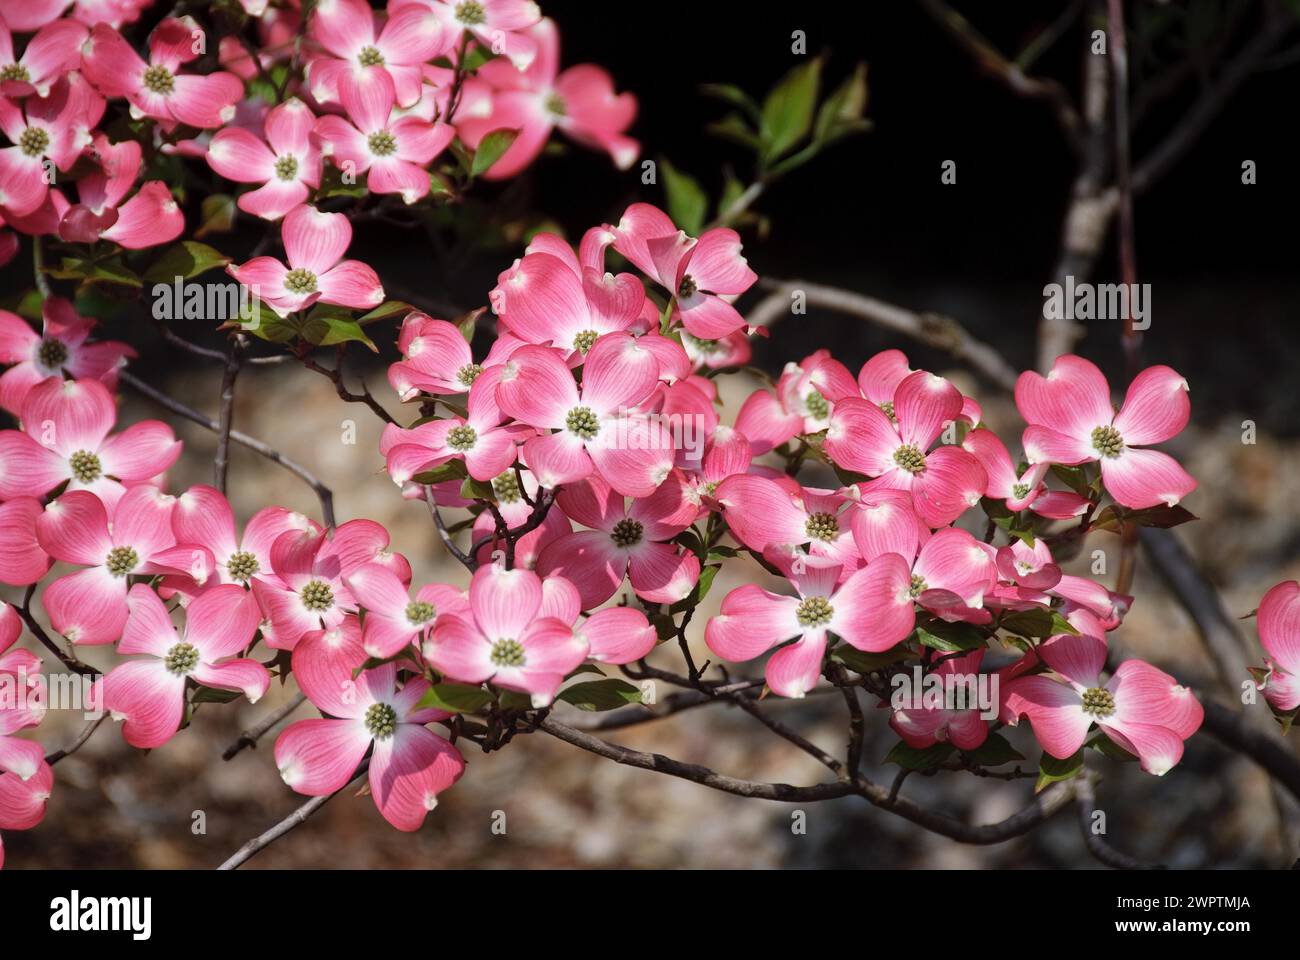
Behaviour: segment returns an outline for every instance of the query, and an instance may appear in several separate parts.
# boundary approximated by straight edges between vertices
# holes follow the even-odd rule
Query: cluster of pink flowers
[[[143,56],[121,33],[149,4],[138,0],[3,0],[0,4],[0,132],[11,144],[0,148],[0,265],[16,254],[18,234],[56,237],[63,242],[89,244],[104,240],[133,251],[179,238],[185,227],[181,205],[163,180],[149,177],[147,158],[158,153],[206,159],[212,170],[235,183],[257,185],[237,196],[239,209],[274,222],[317,196],[327,162],[350,184],[364,175],[368,190],[414,203],[430,194],[430,164],[457,138],[472,151],[493,131],[510,131],[514,142],[483,175],[491,180],[516,176],[536,159],[554,129],[628,167],[639,153],[639,144],[625,134],[637,114],[635,97],[616,93],[612,77],[590,63],[560,71],[558,30],[531,0],[391,0],[382,14],[362,0],[319,0],[304,22],[298,0],[279,6],[245,0],[244,10],[257,20],[258,46],[230,33],[212,40],[220,69],[195,69],[209,62],[207,32],[192,16],[166,17],[152,30]],[[290,255],[289,291],[269,298],[280,303],[319,293],[324,302],[364,307],[379,284],[335,275],[332,292],[314,282],[334,264],[309,256],[299,265]],[[121,139],[108,127],[113,103],[121,103],[132,122],[145,122],[137,138]],[[291,59],[299,67],[271,94],[254,83]]]

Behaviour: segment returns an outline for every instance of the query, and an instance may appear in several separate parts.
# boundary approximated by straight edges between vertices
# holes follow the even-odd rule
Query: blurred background
[[[651,7],[544,0],[561,29],[563,63],[600,62],[641,102],[635,130],[647,159],[667,158],[717,197],[729,168],[744,182],[753,161],[744,150],[704,133],[728,108],[700,94],[703,82],[732,82],[759,98],[793,67],[791,31],[806,31],[808,55],[825,54],[827,89],[868,63],[870,132],[844,141],[771,187],[754,207],[767,223],[745,226],[745,254],[760,276],[840,286],[913,310],[950,315],[1021,368],[1033,365],[1043,289],[1055,266],[1076,163],[1046,102],[1018,97],[980,68],[919,2],[814,5],[664,0]],[[1292,144],[1300,68],[1300,28],[1291,27],[1259,58],[1179,160],[1135,202],[1137,279],[1152,286],[1153,324],[1141,343],[1144,362],[1173,364],[1191,383],[1193,425],[1167,447],[1201,483],[1185,505],[1202,519],[1176,530],[1235,617],[1251,613],[1268,586],[1300,575],[1300,340],[1293,228],[1299,197]],[[678,779],[613,765],[538,733],[491,755],[467,753],[468,771],[417,835],[394,832],[366,798],[341,797],[251,862],[250,867],[1092,867],[1071,813],[1016,841],[989,848],[962,846],[853,799],[806,806],[807,833],[791,832],[793,806],[735,798]],[[145,757],[108,727],[59,767],[45,824],[3,836],[10,867],[213,867],[302,802],[280,782],[267,741],[223,763],[222,749],[294,692],[291,684],[257,704],[203,705],[191,728]],[[576,239],[638,199],[663,204],[662,188],[569,145],[511,184],[487,189],[442,225],[443,252],[388,224],[360,224],[351,253],[378,268],[391,296],[459,311],[476,308],[540,222]],[[1295,858],[1296,809],[1253,764],[1199,734],[1171,774],[1154,779],[1132,765],[1099,760],[1099,799],[1114,847],[1171,866],[1288,866]],[[378,422],[363,406],[341,404],[327,379],[289,365],[245,371],[238,383],[235,424],[316,470],[334,490],[339,521],[366,516],[386,524],[421,582],[466,576],[440,547],[423,505],[402,501],[383,472]],[[1131,149],[1139,159],[1201,105],[1223,73],[1266,27],[1271,8],[1253,0],[1128,3],[1132,100],[1144,104]],[[738,710],[714,706],[610,734],[612,740],[742,777],[805,785],[826,772]],[[987,421],[1014,447],[1022,425],[1008,396],[947,356],[859,319],[814,308],[756,341],[756,364],[774,373],[823,345],[855,372],[875,351],[898,346],[919,366],[945,374],[984,405]],[[1078,100],[1089,5],[1038,0],[956,4],[992,45],[1010,57],[1062,23],[1061,35],[1031,68]],[[1142,557],[1133,590],[1139,599],[1114,642],[1231,703],[1239,689],[1222,687],[1193,623]],[[167,347],[141,318],[118,316],[106,329],[141,348],[136,375],[214,417],[222,370]],[[946,773],[908,778],[905,796],[976,823],[998,821],[1026,804],[1033,786]],[[313,493],[285,472],[235,446],[229,492],[240,521],[271,502],[320,516]],[[210,482],[214,437],[125,389],[121,421],[167,418],[187,445],[170,487]],[[844,707],[837,697],[765,704],[774,714],[832,752],[843,750]],[[395,357],[395,324],[369,330],[381,354],[351,351],[351,385],[362,376],[389,411],[399,412],[383,370]],[[1095,322],[1077,348],[1122,387],[1124,366],[1119,324]],[[888,784],[897,768],[881,764],[894,740],[883,713],[869,717],[866,775]],[[754,564],[724,569],[691,632],[703,658],[702,624],[729,588],[765,576]],[[80,715],[52,714],[37,732],[52,750],[77,733]],[[0,277],[6,299],[30,285],[27,247]],[[723,379],[724,423],[758,381],[739,376]],[[1097,261],[1095,281],[1120,280],[1112,231]],[[260,235],[247,223],[219,246],[241,260]],[[1246,659],[1260,661],[1252,619],[1239,624]],[[181,335],[215,347],[220,339],[195,322]],[[956,184],[940,183],[941,163],[956,161]],[[1034,757],[1026,731],[1011,731],[1012,744]],[[347,419],[357,424],[357,445],[339,442]],[[1257,423],[1257,443],[1242,444],[1242,421]],[[84,659],[107,668],[113,656],[99,647]],[[1258,183],[1241,183],[1245,160],[1255,161]],[[506,812],[506,834],[491,832],[495,811]],[[676,651],[659,650],[657,663],[679,667]],[[190,831],[198,810],[206,814],[206,834]]]

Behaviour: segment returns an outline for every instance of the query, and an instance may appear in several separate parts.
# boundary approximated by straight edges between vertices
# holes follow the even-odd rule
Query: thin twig
[[[476,552],[468,555],[456,545],[453,537],[447,527],[435,500],[432,487],[426,485],[425,492],[425,499],[439,536],[447,550],[464,566],[471,572],[477,569]]]
[[[45,762],[50,765],[54,765],[79,750],[90,738],[98,728],[108,717],[107,713],[101,712],[82,729],[74,740],[65,747],[46,755]]]
[[[1095,809],[1095,795],[1091,776],[1086,771],[1077,778],[1076,792],[1080,829],[1088,851],[1099,861],[1114,868],[1127,870],[1152,869],[1152,866],[1119,851],[1109,845],[1102,836],[1094,832]]]
[[[214,487],[223,494],[226,492],[226,484],[229,460],[229,445],[233,419],[236,380],[240,371],[246,342],[242,335],[236,335],[231,345],[221,385],[217,449],[214,458]]]
[[[300,692],[287,703],[241,733],[238,739],[223,751],[222,760],[230,761],[245,748],[255,748],[260,738],[280,723],[290,714],[306,701],[306,696]]]

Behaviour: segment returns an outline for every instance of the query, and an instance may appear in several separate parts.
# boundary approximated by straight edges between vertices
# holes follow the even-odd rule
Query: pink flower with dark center
[[[404,108],[410,107],[420,99],[423,85],[422,64],[450,50],[457,37],[429,8],[413,4],[396,8],[391,4],[388,18],[384,22],[363,0],[322,0],[312,8],[308,35],[331,55],[312,60],[308,66],[307,77],[312,97],[316,102],[340,101],[343,88],[356,84],[367,71],[386,72],[394,88],[398,105]]]
[[[1155,667],[1138,659],[1123,662],[1104,685],[1100,678],[1106,659],[1106,642],[1098,636],[1061,634],[1052,637],[1037,647],[1038,654],[1052,673],[1017,677],[1002,686],[1005,698],[1003,719],[1014,726],[1022,715],[1028,717],[1042,749],[1059,760],[1071,757],[1083,746],[1093,723],[1124,750],[1137,756],[1146,772],[1162,776],[1182,759],[1183,743],[1200,727],[1205,712],[1192,692]]]
[[[0,407],[18,416],[29,392],[37,384],[50,377],[97,380],[111,391],[116,387],[118,370],[137,354],[128,344],[117,341],[87,342],[96,322],[78,314],[70,301],[52,295],[42,304],[43,332],[38,335],[20,316],[0,309],[0,364],[14,364],[0,378]]]
[[[984,743],[989,733],[989,721],[982,716],[980,708],[974,701],[974,686],[966,686],[971,695],[965,704],[959,703],[931,706],[921,703],[892,711],[890,725],[905,743],[916,749],[925,749],[941,742],[948,742],[961,750],[974,750]],[[946,682],[949,677],[963,682],[977,677],[984,652],[982,648],[963,655],[946,659],[927,672],[927,676],[934,676]],[[913,695],[919,698],[923,696],[923,690],[914,690]]]
[[[753,351],[749,338],[743,332],[738,330],[719,339],[699,339],[685,331],[681,332],[682,344],[695,369],[704,368],[714,370],[747,366],[752,359]]]
[[[518,136],[506,152],[486,173],[485,179],[507,179],[518,175],[539,156],[553,129],[558,129],[582,145],[607,152],[619,169],[628,169],[640,153],[640,144],[624,134],[637,115],[637,99],[629,93],[616,94],[613,80],[607,71],[593,64],[578,65],[560,72],[559,32],[553,20],[545,18],[527,32],[538,43],[538,57],[522,72],[506,59],[495,59],[482,66],[477,74],[494,88],[488,115],[458,115],[457,128],[464,143],[476,149],[482,138],[495,129],[518,129]]]
[[[130,745],[149,750],[168,742],[178,731],[184,715],[187,684],[191,681],[204,687],[241,692],[255,704],[269,687],[270,675],[260,661],[236,656],[251,646],[261,617],[252,595],[231,583],[214,587],[188,605],[184,630],[179,634],[164,603],[147,584],[135,584],[126,599],[129,613],[117,652],[124,655],[147,654],[147,658],[128,661],[114,668],[102,681],[102,704],[115,720],[124,720],[123,736]]]
[[[247,523],[242,538],[237,533],[233,511],[225,496],[211,486],[195,485],[177,498],[171,517],[172,528],[178,542],[199,544],[213,554],[216,575],[206,585],[232,584],[249,587],[253,577],[268,574],[271,570],[271,547],[281,535],[291,532],[314,534],[320,532],[320,526],[302,514],[273,506],[258,511]],[[188,578],[169,578],[164,585],[186,597],[194,595],[196,585]]]
[[[345,84],[340,92],[347,119],[333,115],[321,117],[313,130],[323,152],[339,169],[357,176],[367,173],[366,187],[375,194],[399,194],[408,205],[428,194],[430,183],[426,165],[443,151],[455,137],[455,130],[448,124],[431,122],[413,114],[398,114],[392,81],[386,72],[368,72],[358,84]]]
[[[319,149],[311,140],[310,134],[316,118],[301,100],[291,98],[267,112],[264,125],[265,141],[247,130],[226,127],[215,134],[206,155],[209,165],[222,176],[237,182],[263,184],[258,189],[240,194],[237,203],[240,209],[267,220],[276,220],[307,200],[310,189],[320,186],[321,160]]]
[[[536,435],[532,428],[521,424],[502,424],[503,416],[497,406],[496,389],[503,367],[497,366],[484,371],[475,381],[469,393],[467,417],[454,416],[429,421],[406,430],[391,424],[385,428],[381,445],[390,477],[400,486],[420,472],[456,459],[463,460],[471,477],[484,482],[491,481],[511,467],[516,458],[516,444],[526,436]]]
[[[912,569],[894,572],[890,587],[898,594],[908,596],[939,618],[951,622],[987,623],[992,618],[984,606],[984,596],[993,590],[997,582],[997,570],[989,551],[969,533],[959,528],[944,528],[929,536],[915,552],[863,555],[870,567],[880,556],[899,555]],[[890,522],[897,525],[896,531],[873,542],[860,538],[858,546],[878,549],[893,542],[900,543],[907,537],[908,518],[896,516]]]
[[[845,498],[832,492],[806,488],[753,474],[741,473],[724,480],[717,486],[715,497],[724,510],[730,531],[741,543],[760,553],[772,546],[807,546],[810,554],[831,559],[843,568],[842,575],[846,577],[863,563],[850,530],[849,515],[843,512]]]
[[[308,204],[292,209],[284,218],[281,230],[288,266],[269,256],[256,257],[241,265],[228,265],[227,272],[238,281],[248,285],[281,316],[305,309],[317,302],[369,310],[384,301],[384,290],[374,270],[359,261],[342,259],[352,239],[352,226],[343,214],[323,213]]]
[[[827,429],[834,404],[843,398],[858,398],[858,385],[847,368],[831,356],[829,350],[821,349],[806,358],[798,365],[789,364],[777,383],[777,394],[784,409],[802,418],[801,433],[812,434]]]
[[[397,666],[389,662],[354,677],[353,673],[367,658],[355,631],[334,631],[306,638],[293,655],[293,672],[303,692],[329,718],[301,720],[282,731],[273,750],[281,777],[296,793],[324,797],[345,787],[372,746],[368,774],[371,795],[379,812],[393,826],[404,831],[417,831],[436,804],[438,795],[459,780],[465,764],[457,748],[427,728],[426,724],[449,717],[445,711],[418,707],[430,684],[421,677],[409,677],[399,688]],[[334,651],[322,652],[315,648],[333,644]]]
[[[332,531],[290,531],[279,536],[271,546],[270,569],[252,578],[252,588],[264,615],[270,622],[269,629],[264,627],[262,636],[273,649],[293,649],[305,633],[319,629],[336,627],[348,615],[357,612],[357,603],[344,582],[345,576],[369,563],[377,563],[392,571],[402,583],[410,583],[410,566],[404,557],[389,550],[389,535],[382,526],[370,520],[359,519],[345,523]]]
[[[1187,382],[1167,365],[1145,368],[1134,380],[1118,413],[1111,407],[1109,383],[1099,369],[1089,361],[1072,355],[1058,358],[1047,378],[1028,370],[1017,379],[1016,404],[1028,425],[1022,440],[1029,462],[1070,465],[1098,461],[1106,489],[1119,504],[1135,509],[1177,504],[1198,485],[1170,455],[1142,447],[1170,439],[1182,430],[1191,414]]]
[[[0,16],[0,93],[6,97],[19,98],[33,94],[43,97],[48,95],[54,82],[67,72],[76,69],[80,63],[81,47],[87,35],[86,26],[73,20],[55,20],[43,26],[27,43],[21,57],[17,56],[10,28]]]
[[[1271,588],[1261,600],[1257,614],[1257,626],[1261,644],[1270,658],[1267,662],[1268,671],[1264,684],[1265,698],[1278,710],[1284,712],[1295,709],[1300,703],[1300,583],[1293,580],[1280,583]]]
[[[494,562],[477,570],[470,584],[470,614],[463,616],[448,614],[439,617],[424,651],[427,662],[450,679],[476,684],[491,680],[498,687],[530,694],[534,707],[549,706],[567,675],[587,657],[588,646],[560,617],[544,615],[542,582],[532,570],[508,570]]]
[[[519,70],[526,70],[537,55],[537,42],[526,32],[541,20],[541,10],[533,0],[390,0],[389,11],[394,16],[407,6],[416,6],[431,10],[445,23],[452,47],[457,45],[466,32],[494,53],[504,54]]]
[[[389,383],[404,402],[415,397],[421,392],[436,395],[452,395],[468,392],[487,365],[474,363],[469,343],[456,326],[444,320],[432,318],[422,312],[411,312],[404,320],[399,336],[398,347],[404,359],[390,366],[388,372]]]
[[[110,391],[96,380],[63,380],[51,377],[31,388],[21,410],[23,430],[0,431],[0,499],[27,496],[43,496],[65,482],[71,490],[91,490],[111,509],[124,492],[124,483],[143,483],[167,471],[179,456],[182,447],[167,424],[160,421],[143,421],[109,437],[117,413]]]
[[[648,496],[667,476],[674,459],[673,441],[661,423],[629,411],[646,398],[659,383],[660,365],[656,355],[625,333],[609,333],[599,339],[585,358],[581,392],[564,360],[552,348],[530,345],[519,348],[504,365],[497,391],[497,401],[503,413],[533,427],[558,431],[529,439],[523,444],[526,460],[544,487],[582,480],[596,472],[613,488],[626,496]]]
[[[649,204],[637,203],[627,209],[614,232],[614,248],[673,295],[673,316],[691,335],[704,340],[713,340],[725,337],[745,326],[744,319],[726,298],[744,293],[758,279],[741,254],[742,243],[738,234],[729,228],[713,228],[696,240],[678,229],[664,212]]]
[[[831,634],[859,649],[876,652],[893,648],[912,631],[914,616],[911,597],[895,588],[898,580],[907,576],[905,559],[886,553],[838,584],[841,566],[829,559],[777,549],[769,550],[765,556],[791,580],[798,596],[781,596],[749,583],[732,591],[722,600],[721,613],[708,621],[705,638],[710,651],[731,662],[749,661],[790,640],[796,641],[777,650],[766,663],[766,683],[774,692],[787,697],[801,698],[817,683]]]
[[[932,528],[946,526],[982,497],[988,482],[983,469],[971,454],[956,446],[931,447],[945,427],[961,414],[962,396],[947,380],[921,370],[908,376],[897,389],[894,406],[896,423],[879,406],[866,399],[844,398],[836,403],[823,448],[837,465],[876,478],[863,485],[863,491],[885,488],[911,491],[916,513]]]
[[[895,393],[898,387],[907,376],[914,372],[910,367],[906,355],[899,350],[891,349],[876,354],[863,365],[858,376],[858,383],[862,396],[878,406],[892,419]],[[957,419],[974,426],[980,422],[982,415],[980,405],[970,397],[963,396],[963,404],[961,412]]]
[[[551,542],[538,558],[537,571],[542,577],[563,576],[576,586],[584,609],[596,607],[614,595],[627,575],[639,597],[652,603],[675,603],[688,595],[700,576],[700,562],[694,553],[670,541],[693,523],[699,512],[685,477],[675,469],[654,493],[626,504],[625,498],[597,476],[562,487],[556,503],[570,519],[591,529],[568,534]]]
[[[1004,499],[1007,509],[1016,512],[1032,506],[1039,496],[1048,491],[1043,481],[1051,464],[1045,463],[1031,465],[1023,472],[1017,473],[1006,447],[998,436],[984,427],[969,432],[963,440],[962,447],[976,458],[985,472],[987,479],[985,495],[991,498]]]
[[[375,564],[366,564],[344,576],[344,582],[358,604],[365,609],[363,643],[367,656],[383,659],[390,658],[427,635],[436,617],[445,613],[460,616],[468,616],[469,604],[466,592],[449,585],[435,583],[422,586],[411,600],[407,586],[388,568]]]
[[[53,627],[71,642],[90,645],[116,642],[127,619],[127,595],[131,576],[171,574],[204,582],[214,567],[210,550],[197,544],[177,544],[170,523],[175,499],[146,484],[129,489],[110,512],[95,494],[80,489],[62,495],[47,506],[36,522],[36,535],[43,549],[56,559],[86,568],[53,581],[41,597]]]
[[[124,199],[134,186],[141,166],[142,156],[140,144],[131,140],[112,145],[103,134],[96,133],[92,140],[92,154],[101,168],[77,180],[79,203],[69,206],[58,191],[51,191],[50,198],[59,200],[55,217],[59,238],[67,242],[93,243],[101,239],[108,240],[128,249],[142,249],[168,242],[178,237],[184,228],[183,214],[166,184],[159,180],[146,181],[130,199]]]
[[[244,94],[244,83],[232,73],[218,72],[203,76],[180,73],[181,66],[199,57],[198,39],[203,29],[189,16],[181,18],[165,18],[149,37],[150,60],[147,64],[115,29],[104,23],[94,25],[82,50],[82,69],[86,76],[106,97],[126,97],[130,104],[133,117],[153,117],[168,131],[178,123],[202,129],[219,127],[234,116],[234,105]]]
[[[0,150],[0,204],[11,216],[19,218],[32,214],[45,203],[55,177],[54,170],[67,172],[91,140],[90,129],[99,122],[104,110],[105,102],[79,75],[73,73],[62,79],[43,97],[30,97],[20,104],[0,96],[0,129],[13,145]]]

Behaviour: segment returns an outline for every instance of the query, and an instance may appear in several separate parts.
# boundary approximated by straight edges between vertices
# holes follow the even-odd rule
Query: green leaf
[[[173,282],[176,278],[189,279],[211,270],[227,265],[232,260],[210,246],[195,241],[187,240],[173,245],[145,272],[144,279],[152,283],[165,282]]]
[[[642,702],[640,689],[621,679],[610,678],[599,681],[592,681],[575,684],[560,691],[557,698],[586,711],[596,712],[616,709],[627,705]]]
[[[671,605],[669,613],[678,613],[697,606],[707,595],[721,565],[710,565],[702,568],[699,578],[693,589],[687,597]]]
[[[704,225],[709,203],[707,195],[696,179],[677,169],[664,156],[660,161],[669,216],[679,228],[692,235],[698,234]]]
[[[505,710],[526,711],[533,709],[530,697],[526,694],[515,691],[504,691],[500,694],[499,701],[500,707]]]
[[[808,135],[812,126],[814,109],[819,89],[822,64],[821,58],[814,58],[790,71],[769,94],[763,103],[761,133],[764,161],[769,163],[779,158]]]
[[[1109,758],[1121,762],[1136,762],[1138,758],[1111,740],[1105,733],[1098,731],[1096,735],[1089,741],[1087,745]]]
[[[193,692],[190,700],[191,704],[208,703],[230,703],[242,696],[242,691],[223,690],[199,685]]]
[[[417,705],[417,709],[433,708],[456,713],[472,713],[480,709],[492,700],[491,694],[480,686],[454,683],[442,683],[431,686]]]
[[[455,192],[450,181],[446,176],[439,172],[431,170],[429,173],[430,183],[430,195],[435,198],[453,197]]]
[[[1009,742],[999,733],[990,733],[983,744],[971,751],[964,751],[967,757],[980,766],[992,767],[997,766],[1010,762],[1026,759],[1011,746]]]
[[[761,123],[761,112],[757,103],[741,88],[733,84],[715,83],[705,83],[700,88],[700,92],[705,96],[722,101],[739,108],[756,123]]]
[[[1039,792],[1052,783],[1071,779],[1079,774],[1084,768],[1084,749],[1080,748],[1072,757],[1064,760],[1059,760],[1044,751],[1040,760],[1040,767],[1039,776],[1035,785],[1035,793]]]
[[[732,113],[720,120],[705,125],[707,132],[722,139],[736,143],[755,152],[760,152],[762,148],[762,141],[752,130],[741,115]]]
[[[357,323],[363,327],[379,321],[389,319],[395,316],[411,312],[416,309],[404,301],[396,300],[384,302],[379,306],[358,318]]]
[[[942,652],[959,652],[979,649],[985,645],[985,635],[970,623],[950,623],[937,619],[931,619],[917,625],[909,640],[921,643],[923,645]]]
[[[813,134],[814,141],[821,144],[828,144],[843,136],[863,129],[867,126],[862,119],[867,101],[867,68],[865,62],[859,62],[853,74],[840,85],[823,103],[818,111]]]
[[[321,178],[321,185],[316,194],[317,201],[328,198],[338,196],[358,198],[366,196],[368,191],[364,174],[360,176],[353,175],[351,184],[344,181],[344,172],[329,163],[323,171]]]
[[[901,643],[886,651],[877,653],[862,651],[845,643],[840,643],[832,653],[832,660],[840,663],[857,673],[864,674],[898,663],[913,655],[906,645]]]
[[[460,495],[463,499],[496,501],[496,495],[491,483],[467,477],[461,484]]]
[[[476,178],[487,172],[513,144],[519,133],[518,129],[501,128],[490,132],[483,137],[474,153],[469,175]]]
[[[1040,608],[1010,613],[1001,619],[999,626],[1022,637],[1040,638],[1063,634],[1078,635],[1079,631],[1073,626],[1057,611]]]
[[[480,307],[465,314],[455,322],[458,329],[468,344],[472,343],[478,319],[487,311],[487,307]]]
[[[1055,476],[1063,482],[1074,492],[1083,497],[1089,497],[1091,493],[1090,485],[1083,469],[1076,466],[1066,466],[1053,464],[1051,470]]]
[[[431,485],[445,482],[451,480],[463,479],[468,475],[463,460],[451,460],[446,463],[415,475],[411,478],[416,484]]]
[[[45,273],[56,279],[77,279],[83,281],[83,285],[99,283],[136,288],[142,287],[142,279],[116,257],[96,261],[83,258],[64,256],[58,268],[46,268]]]
[[[914,748],[900,740],[889,752],[885,758],[884,763],[894,763],[905,769],[918,771],[932,768],[942,763],[955,749],[951,743],[941,742],[924,749]]]
[[[321,346],[327,346],[354,341],[362,343],[374,352],[379,351],[354,318],[350,310],[331,305],[316,305],[307,316],[300,331],[303,339],[310,343]]]
[[[201,205],[200,225],[194,235],[196,239],[214,233],[226,233],[231,231],[236,215],[236,202],[234,197],[227,194],[213,194],[204,198]]]

